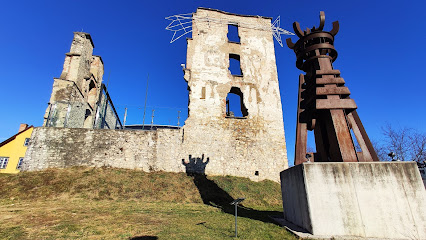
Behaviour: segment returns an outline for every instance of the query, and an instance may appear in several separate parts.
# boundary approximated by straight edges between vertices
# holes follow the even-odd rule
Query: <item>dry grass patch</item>
[[[234,234],[234,219],[233,212],[228,203],[229,199],[246,196],[245,207],[240,209],[239,227],[240,239],[295,239],[280,226],[271,222],[267,215],[281,213],[281,204],[279,184],[268,181],[256,183],[244,178],[228,177],[204,177],[202,182],[183,173],[166,173],[162,172],[148,173],[133,170],[104,168],[81,168],[53,169],[37,172],[26,172],[15,175],[0,175],[0,239],[128,239],[146,236],[153,236],[159,239],[232,239]]]

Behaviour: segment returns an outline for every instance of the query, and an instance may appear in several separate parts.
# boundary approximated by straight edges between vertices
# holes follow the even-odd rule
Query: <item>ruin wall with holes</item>
[[[184,78],[188,82],[189,96],[189,115],[183,130],[184,134],[183,151],[193,155],[205,155],[211,159],[205,170],[225,175],[233,175],[246,176],[256,180],[267,179],[279,181],[279,173],[288,167],[285,141],[281,100],[276,66],[273,36],[271,30],[271,19],[257,16],[247,16],[232,14],[210,9],[199,8],[193,16],[196,20],[192,22],[192,38],[187,40],[187,59]],[[226,99],[229,93],[241,96],[241,107],[242,117],[227,116]],[[229,25],[238,26],[239,41],[235,42],[228,39],[228,31]],[[231,58],[239,60],[241,71],[239,75],[232,74],[229,68]]]
[[[230,14],[215,10],[199,8],[194,16],[192,38],[187,40],[187,61],[184,70],[184,79],[188,82],[189,96],[189,116],[180,130],[162,129],[151,131],[112,130],[73,128],[36,128],[33,133],[25,158],[23,170],[38,170],[51,167],[88,166],[106,166],[154,171],[184,172],[189,170],[212,175],[230,175],[244,177],[257,181],[268,179],[278,182],[280,172],[288,167],[280,92],[279,88],[270,18]],[[242,117],[237,117],[227,114],[226,101],[228,94],[235,94],[240,97]],[[227,38],[229,24],[238,26],[239,41],[232,42]],[[242,74],[236,75],[229,72],[230,58],[239,60]]]

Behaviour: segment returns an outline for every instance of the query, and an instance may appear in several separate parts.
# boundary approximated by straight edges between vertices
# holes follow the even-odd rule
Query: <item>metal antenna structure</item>
[[[194,16],[194,13],[189,13],[185,14],[181,14],[169,16],[164,18],[171,21],[169,25],[165,29],[174,32],[170,43],[172,43],[180,38],[185,35],[192,32],[192,21],[202,21],[221,24],[236,24],[231,20],[223,18],[198,17]],[[278,16],[273,22],[270,27],[262,25],[249,24],[239,23],[238,27],[253,29],[268,31],[272,31],[274,37],[280,45],[283,48],[283,43],[280,35],[296,35],[280,27],[280,16]]]

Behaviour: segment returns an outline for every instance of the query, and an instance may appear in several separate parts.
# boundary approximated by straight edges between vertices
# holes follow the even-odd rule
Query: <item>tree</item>
[[[392,159],[388,156],[387,156],[389,152],[394,152],[396,156],[396,159],[403,161],[416,161],[419,165],[424,165],[426,161],[426,133],[421,133],[411,128],[394,128],[388,124],[382,130],[384,138],[383,144],[378,144],[377,142],[373,142],[373,145],[380,160],[384,161]]]

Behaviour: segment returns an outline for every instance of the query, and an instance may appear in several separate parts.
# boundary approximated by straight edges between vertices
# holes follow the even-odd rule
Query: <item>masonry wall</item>
[[[43,126],[77,128],[93,128],[94,118],[97,109],[97,102],[101,91],[103,71],[104,67],[101,57],[92,55],[94,47],[90,34],[81,32],[75,32],[69,53],[66,53],[62,72],[59,78],[54,78],[52,92],[44,118]],[[64,106],[68,104],[70,108]]]
[[[262,154],[266,157],[274,158],[261,149],[268,147],[253,144],[252,152],[248,152],[246,146],[234,145],[228,146],[227,139],[212,138],[211,142],[192,142],[185,143],[185,129],[158,129],[154,131],[97,129],[37,127],[33,131],[30,144],[25,155],[25,161],[22,167],[23,171],[34,171],[49,168],[62,168],[74,166],[91,166],[98,167],[107,166],[120,168],[137,169],[145,171],[157,171],[180,172],[190,171],[212,175],[230,175],[244,177],[257,181],[267,179],[278,181],[276,175],[263,173],[272,173],[277,170],[266,164],[257,164],[261,161],[249,161],[241,156],[240,151],[249,158]],[[209,145],[215,146],[215,151],[211,152]],[[254,171],[261,172],[258,176],[254,175]]]
[[[154,170],[175,171],[195,171],[212,175],[229,175],[247,177],[256,181],[268,179],[278,182],[280,172],[288,167],[283,121],[282,106],[275,59],[274,45],[271,27],[271,19],[266,17],[237,15],[200,7],[194,15],[192,39],[188,39],[187,62],[184,71],[184,79],[188,82],[189,96],[188,117],[183,128],[176,130],[137,131],[64,129],[54,129],[38,128],[34,131],[32,143],[27,153],[25,170],[34,170],[52,167],[64,167],[81,165],[98,166],[107,166],[142,169],[146,171]],[[77,79],[76,85],[80,86],[79,79],[89,71],[79,57],[89,56],[93,50],[90,36],[84,33],[76,33],[71,49],[78,62],[65,62],[63,76],[72,76]],[[226,110],[226,99],[229,92],[238,93],[248,114],[240,118],[228,116]],[[238,55],[243,75],[232,75],[229,69],[231,55]],[[237,43],[229,41],[227,36],[228,24],[238,25],[238,31],[241,41]],[[78,65],[75,71],[69,71],[68,67],[73,70],[72,63]],[[100,60],[91,63],[101,64]],[[107,120],[108,125],[115,124]],[[93,76],[97,73],[91,69]],[[96,125],[100,124],[98,117]],[[110,118],[112,114],[105,114]]]
[[[210,159],[209,163],[206,168],[206,173],[210,173],[208,167],[219,170],[222,175],[243,175],[255,180],[271,179],[279,182],[279,172],[288,167],[285,141],[281,100],[276,67],[274,45],[271,29],[271,18],[232,14],[210,9],[199,8],[193,16],[192,39],[188,39],[187,54],[187,61],[184,78],[188,82],[189,96],[189,115],[184,127],[184,139],[183,150],[189,155],[204,155]],[[226,98],[232,88],[238,88],[242,94],[242,101],[249,115],[241,118],[232,118],[226,114]],[[228,68],[230,67],[230,55],[239,55],[242,75],[232,75]],[[239,43],[229,41],[227,36],[229,23],[238,26]]]
[[[156,131],[111,130],[95,129],[69,128],[55,128],[39,127],[34,129],[31,139],[31,143],[27,150],[23,170],[30,171],[39,170],[49,168],[62,168],[74,166],[93,166],[97,167],[106,166],[121,168],[138,169],[146,171],[160,171],[181,172],[185,170],[178,155],[181,141],[181,130],[160,129]]]

